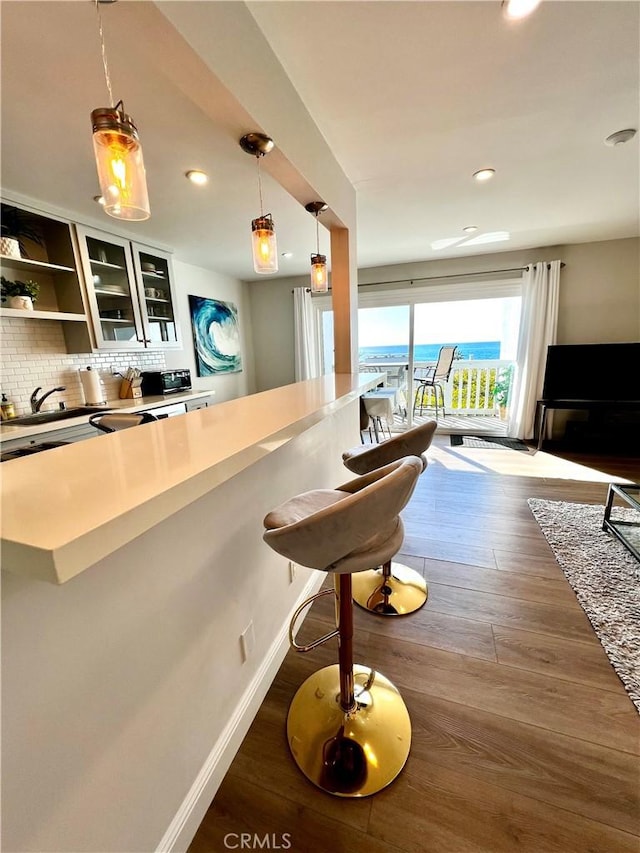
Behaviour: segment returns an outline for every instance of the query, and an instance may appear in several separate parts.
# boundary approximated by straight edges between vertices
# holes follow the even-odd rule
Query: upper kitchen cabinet
[[[175,316],[171,260],[168,254],[92,229],[76,226],[87,291],[91,321],[97,349],[177,348],[180,344],[178,328]]]
[[[147,345],[156,346],[176,347],[180,345],[180,333],[175,311],[175,302],[171,258],[169,254],[135,243],[131,243],[137,280],[141,282],[140,299],[142,319]]]
[[[70,223],[11,203],[3,202],[1,206],[2,221],[7,231],[14,231],[19,245],[12,244],[16,254],[0,254],[0,272],[10,282],[35,282],[40,288],[34,311],[4,307],[0,311],[1,316],[35,320],[50,319],[64,321],[65,337],[69,326],[86,327],[86,308],[77,267],[73,230]]]

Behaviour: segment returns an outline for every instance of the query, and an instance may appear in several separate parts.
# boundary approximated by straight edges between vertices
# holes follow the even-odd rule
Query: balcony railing
[[[502,390],[501,398],[505,401],[509,399],[513,374],[512,362],[508,360],[461,360],[455,362],[448,381],[442,384],[446,411],[456,415],[499,416],[499,400],[496,393],[498,389]],[[387,383],[396,385],[400,363],[386,364],[382,361],[360,363],[360,370],[376,370],[387,373]],[[423,409],[435,408],[434,389],[428,388],[424,392]],[[414,368],[422,368],[433,365],[425,362],[414,362]],[[420,382],[414,378],[412,404]],[[405,395],[408,396],[405,379]]]

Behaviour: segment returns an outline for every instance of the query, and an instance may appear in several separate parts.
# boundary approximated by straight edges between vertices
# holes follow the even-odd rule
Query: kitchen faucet
[[[63,386],[54,388],[44,394],[38,399],[37,396],[38,392],[42,390],[38,385],[31,395],[30,400],[32,414],[38,413],[47,397],[56,392],[65,391],[67,387]]]

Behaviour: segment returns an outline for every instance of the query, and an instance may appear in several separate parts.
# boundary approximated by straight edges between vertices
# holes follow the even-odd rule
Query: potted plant
[[[17,258],[28,257],[24,242],[28,240],[40,246],[45,245],[41,233],[33,225],[33,218],[27,213],[11,205],[2,205],[0,231],[0,255]]]
[[[513,372],[513,365],[508,365],[498,369],[493,391],[494,401],[498,409],[500,419],[505,421],[508,416],[508,404]]]
[[[40,285],[30,280],[25,282],[19,281],[9,281],[2,275],[0,282],[0,289],[3,301],[6,300],[7,307],[25,310],[33,310],[33,303],[37,300],[39,293]]]

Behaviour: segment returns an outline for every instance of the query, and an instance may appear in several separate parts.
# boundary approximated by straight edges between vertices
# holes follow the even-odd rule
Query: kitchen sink
[[[67,420],[99,412],[105,412],[109,410],[104,407],[81,406],[67,409],[47,412],[41,412],[21,417],[13,418],[5,422],[5,426],[27,426]]]

